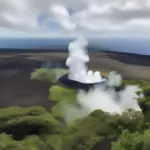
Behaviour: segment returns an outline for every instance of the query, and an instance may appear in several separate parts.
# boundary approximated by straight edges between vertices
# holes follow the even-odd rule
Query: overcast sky
[[[72,36],[78,34],[83,34],[90,37],[105,36],[125,36],[129,37],[133,36],[144,37],[148,37],[150,34],[150,0],[0,0],[0,37],[61,37]]]

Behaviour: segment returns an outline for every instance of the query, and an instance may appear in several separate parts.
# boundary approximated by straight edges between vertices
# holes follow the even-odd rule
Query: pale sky
[[[83,34],[90,37],[107,36],[126,36],[128,37],[133,36],[146,37],[150,35],[150,0],[0,0],[0,37],[65,37],[72,36],[78,34]]]

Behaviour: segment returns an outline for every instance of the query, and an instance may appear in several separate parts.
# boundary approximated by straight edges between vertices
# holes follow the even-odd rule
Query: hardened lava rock
[[[66,74],[62,76],[58,79],[58,84],[64,87],[69,88],[80,90],[88,91],[96,86],[101,86],[106,87],[107,78],[102,76],[103,79],[106,79],[100,82],[92,83],[84,83],[69,79],[68,76],[70,74]]]

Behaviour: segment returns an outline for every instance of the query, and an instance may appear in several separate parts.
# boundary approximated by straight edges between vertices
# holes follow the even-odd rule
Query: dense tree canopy
[[[130,131],[134,132],[138,130],[142,127],[143,123],[143,118],[142,114],[137,115],[134,111],[127,112],[122,116],[117,115],[111,116],[103,111],[97,110],[92,113],[88,116],[83,119],[78,120],[72,124],[67,125],[56,119],[51,115],[51,113],[40,107],[32,107],[26,108],[16,107],[12,107],[7,109],[1,109],[0,112],[0,122],[1,120],[0,129],[1,134],[0,137],[2,140],[0,142],[0,147],[2,147],[2,150],[6,148],[13,147],[16,149],[21,150],[24,148],[29,149],[37,149],[41,148],[44,150],[50,149],[59,150],[72,150],[70,149],[78,150],[87,149],[87,150],[92,148],[94,144],[102,140],[116,137],[120,134],[123,129],[127,129]],[[129,113],[136,117],[133,121],[128,117]],[[26,146],[22,146],[23,143]]]
[[[64,115],[62,109],[62,104],[67,103],[77,105],[76,101],[76,97],[77,91],[72,89],[68,89],[55,85],[49,88],[49,99],[56,103],[51,110],[47,111],[41,107],[29,107],[25,108],[17,107],[13,107],[0,109],[0,150],[150,150],[150,109],[143,109],[143,113],[139,112],[135,112],[134,110],[129,110],[123,113],[123,115],[111,115],[107,113],[100,110],[96,110],[88,115],[81,119],[76,119],[73,123],[67,124],[64,120]],[[57,74],[56,75],[56,70],[40,69],[31,74],[31,79],[46,81],[55,83]],[[138,101],[143,103],[144,105],[148,106],[150,102],[150,82],[146,81],[124,81],[123,84],[137,84],[141,87],[144,97]],[[105,146],[101,147],[100,145],[105,145],[106,143],[110,146]],[[112,146],[110,145],[113,140]],[[136,92],[140,94],[140,91]]]
[[[117,142],[113,142],[112,145],[112,150],[149,150],[150,148],[150,130],[145,130],[144,132],[140,133],[138,132],[132,133],[126,130],[124,130],[121,135],[120,135],[118,140]]]

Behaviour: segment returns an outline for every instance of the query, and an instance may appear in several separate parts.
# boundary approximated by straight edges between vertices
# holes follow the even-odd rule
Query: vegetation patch
[[[43,134],[52,133],[58,126],[58,128],[61,126],[59,122],[54,118],[53,118],[51,114],[47,112],[46,111],[44,108],[38,107],[23,108],[19,107],[10,107],[12,108],[5,109],[1,109],[0,112],[0,122],[1,120],[0,129],[0,133],[6,132],[4,133],[11,134],[16,140],[20,140],[24,138],[25,136],[30,135],[39,135]]]
[[[56,83],[57,81],[57,77],[58,77],[64,74],[68,73],[69,72],[65,69],[53,69],[39,68],[41,69],[36,69],[35,71],[31,73],[30,79],[34,80],[47,81],[45,82]]]
[[[140,133],[138,132],[132,133],[127,130],[124,130],[121,135],[120,135],[118,140],[117,142],[113,142],[112,145],[112,150],[149,150],[150,148],[150,130],[145,130],[144,132]]]
[[[97,150],[95,146],[102,143],[103,147],[99,146],[98,150],[150,150],[150,112],[147,108],[143,110],[143,114],[140,112],[136,112],[133,110],[129,110],[123,113],[123,115],[111,115],[100,110],[96,110],[89,115],[81,119],[76,120],[73,124],[66,124],[59,118],[63,118],[63,113],[60,106],[65,102],[73,104],[76,104],[76,97],[77,91],[72,89],[67,89],[56,85],[49,88],[49,99],[56,102],[56,104],[48,113],[44,108],[40,107],[31,107],[25,108],[17,107],[13,107],[2,109],[0,109],[0,150],[55,150]],[[137,100],[147,106],[149,105],[150,89],[150,82],[146,81],[123,81],[123,84],[126,85],[132,84],[140,86],[144,94],[144,98]],[[50,82],[55,83],[56,81],[56,74],[51,73],[52,77],[44,75],[39,77],[33,75],[31,78]]]
[[[76,103],[76,97],[77,91],[73,89],[70,89],[64,88],[60,86],[54,85],[56,86],[52,86],[49,90],[49,99],[53,101],[58,101],[56,102],[60,101],[64,101],[74,103]]]

